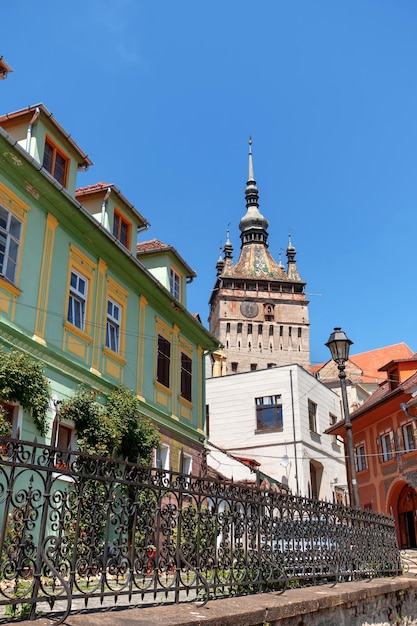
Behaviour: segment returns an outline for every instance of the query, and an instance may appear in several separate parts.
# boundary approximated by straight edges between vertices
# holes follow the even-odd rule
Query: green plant
[[[13,349],[9,351],[1,351],[0,368],[0,400],[7,402],[19,402],[25,409],[30,411],[39,433],[44,436],[47,430],[47,421],[46,416],[51,393],[49,384],[44,372],[42,364],[23,352]],[[4,410],[0,416],[1,430],[4,430]]]
[[[134,462],[140,457],[143,463],[150,463],[153,449],[159,445],[161,440],[160,433],[149,418],[143,415],[140,405],[140,401],[134,393],[122,385],[115,389],[108,395],[106,404],[99,401],[99,395],[97,391],[80,387],[73,396],[62,403],[60,411],[61,415],[73,420],[78,436],[78,444],[80,449],[86,452],[110,457],[114,449],[119,456]]]

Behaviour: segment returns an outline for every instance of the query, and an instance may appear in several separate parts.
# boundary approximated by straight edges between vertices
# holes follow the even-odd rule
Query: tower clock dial
[[[248,318],[252,318],[256,316],[258,313],[258,304],[255,302],[248,301],[244,301],[243,303],[242,301],[240,308],[242,315]]]

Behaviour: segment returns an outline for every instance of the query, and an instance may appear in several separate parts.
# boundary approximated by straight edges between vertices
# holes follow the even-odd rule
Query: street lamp
[[[352,426],[350,418],[346,386],[346,378],[345,365],[348,360],[350,346],[353,343],[339,327],[335,327],[326,344],[325,344],[330,350],[333,360],[336,364],[339,370],[339,377],[342,397],[342,401],[345,423],[347,448],[348,454],[348,474],[350,478],[349,484],[350,500],[358,509],[360,506],[359,495],[356,474],[352,430]]]

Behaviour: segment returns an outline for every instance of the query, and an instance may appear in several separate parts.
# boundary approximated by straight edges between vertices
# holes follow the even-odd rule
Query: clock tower
[[[209,303],[210,307],[209,322],[210,331],[224,346],[222,374],[228,374],[296,363],[309,370],[310,364],[308,303],[305,293],[306,284],[301,280],[295,261],[296,252],[290,238],[286,252],[288,266],[274,260],[268,248],[268,221],[259,211],[259,195],[253,171],[252,144],[249,140],[249,174],[245,192],[246,200],[246,212],[239,224],[241,243],[240,255],[237,264],[233,263],[233,250],[228,231],[225,245],[216,265],[217,278]]]

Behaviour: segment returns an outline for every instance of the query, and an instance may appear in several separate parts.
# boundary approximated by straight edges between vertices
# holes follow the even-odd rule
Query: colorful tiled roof
[[[226,263],[221,275],[236,278],[254,278],[280,280],[285,281],[288,277],[283,267],[277,264],[272,257],[268,249],[264,244],[252,244],[243,246],[241,252],[238,262],[235,265]]]

